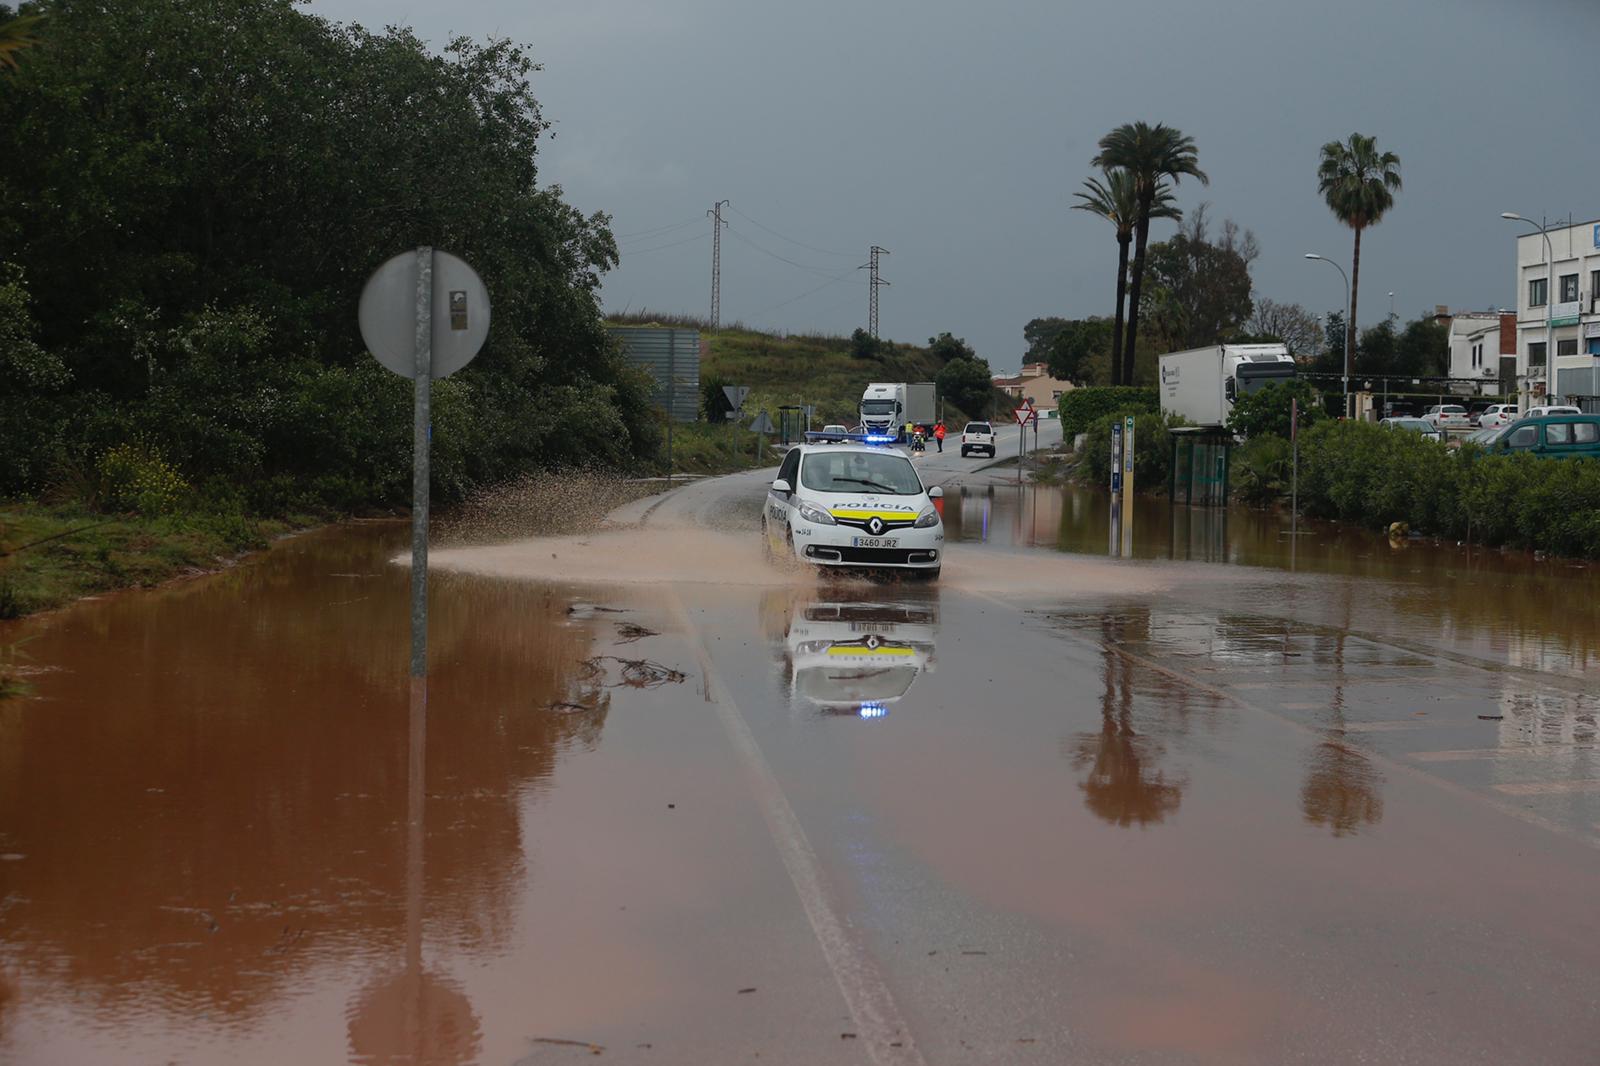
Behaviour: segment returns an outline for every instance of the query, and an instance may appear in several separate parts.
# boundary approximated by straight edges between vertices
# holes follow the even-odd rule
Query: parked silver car
[[[1418,433],[1430,439],[1443,442],[1445,435],[1444,430],[1424,418],[1405,417],[1383,418],[1378,425],[1394,430],[1400,430]]]

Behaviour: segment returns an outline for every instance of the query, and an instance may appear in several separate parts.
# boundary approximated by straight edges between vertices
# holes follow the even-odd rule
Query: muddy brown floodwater
[[[425,691],[409,687],[404,525],[356,525],[297,537],[228,572],[158,590],[108,596],[0,631],[31,668],[32,693],[0,704],[0,1063],[204,1063],[917,1062],[1592,1062],[1600,1033],[1600,753],[1596,749],[1597,578],[1582,566],[1314,527],[1291,543],[1273,515],[1181,513],[1141,500],[1130,560],[1111,560],[1104,498],[1074,490],[974,484],[946,496],[947,578],[934,586],[819,581],[760,560],[748,477],[696,488],[719,527],[681,520],[438,551],[432,602],[432,670]]]

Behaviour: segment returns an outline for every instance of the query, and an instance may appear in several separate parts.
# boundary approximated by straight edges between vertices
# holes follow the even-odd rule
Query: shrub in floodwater
[[[102,455],[98,465],[106,507],[116,510],[132,510],[148,516],[157,516],[171,513],[190,487],[176,469],[154,448],[141,440],[117,445]]]
[[[0,620],[7,620],[19,618],[26,613],[26,608],[21,597],[9,579],[0,578]]]

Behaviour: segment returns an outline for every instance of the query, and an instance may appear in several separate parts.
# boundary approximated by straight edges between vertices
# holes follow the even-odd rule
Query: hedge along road
[[[407,967],[403,870],[406,775],[404,530],[379,527],[311,534],[214,580],[78,606],[29,626],[37,699],[5,705],[11,787],[0,792],[5,1061],[281,1061],[290,1046],[310,1061],[411,1052],[439,1061],[626,1061],[930,1062],[1586,1062],[1600,1028],[1590,989],[1600,958],[1592,901],[1600,883],[1587,657],[1559,664],[1448,634],[1415,589],[1365,577],[1095,558],[972,538],[958,485],[945,502],[953,537],[943,581],[931,586],[827,582],[762,563],[755,534],[767,471],[705,481],[618,513],[609,531],[437,551],[419,962]],[[1005,471],[960,474],[971,499],[994,501],[997,530],[1010,521]]]

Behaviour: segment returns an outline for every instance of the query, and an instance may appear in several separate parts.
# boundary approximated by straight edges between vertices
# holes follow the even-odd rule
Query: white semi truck
[[[931,425],[937,421],[937,386],[932,382],[910,383],[872,383],[867,386],[859,405],[859,414],[863,433],[870,435],[884,435],[902,439],[907,423]]]
[[[1164,413],[1177,414],[1196,426],[1222,426],[1226,424],[1237,399],[1270,383],[1292,381],[1296,374],[1295,362],[1283,344],[1258,344],[1254,345],[1218,345],[1159,356],[1161,406]]]

